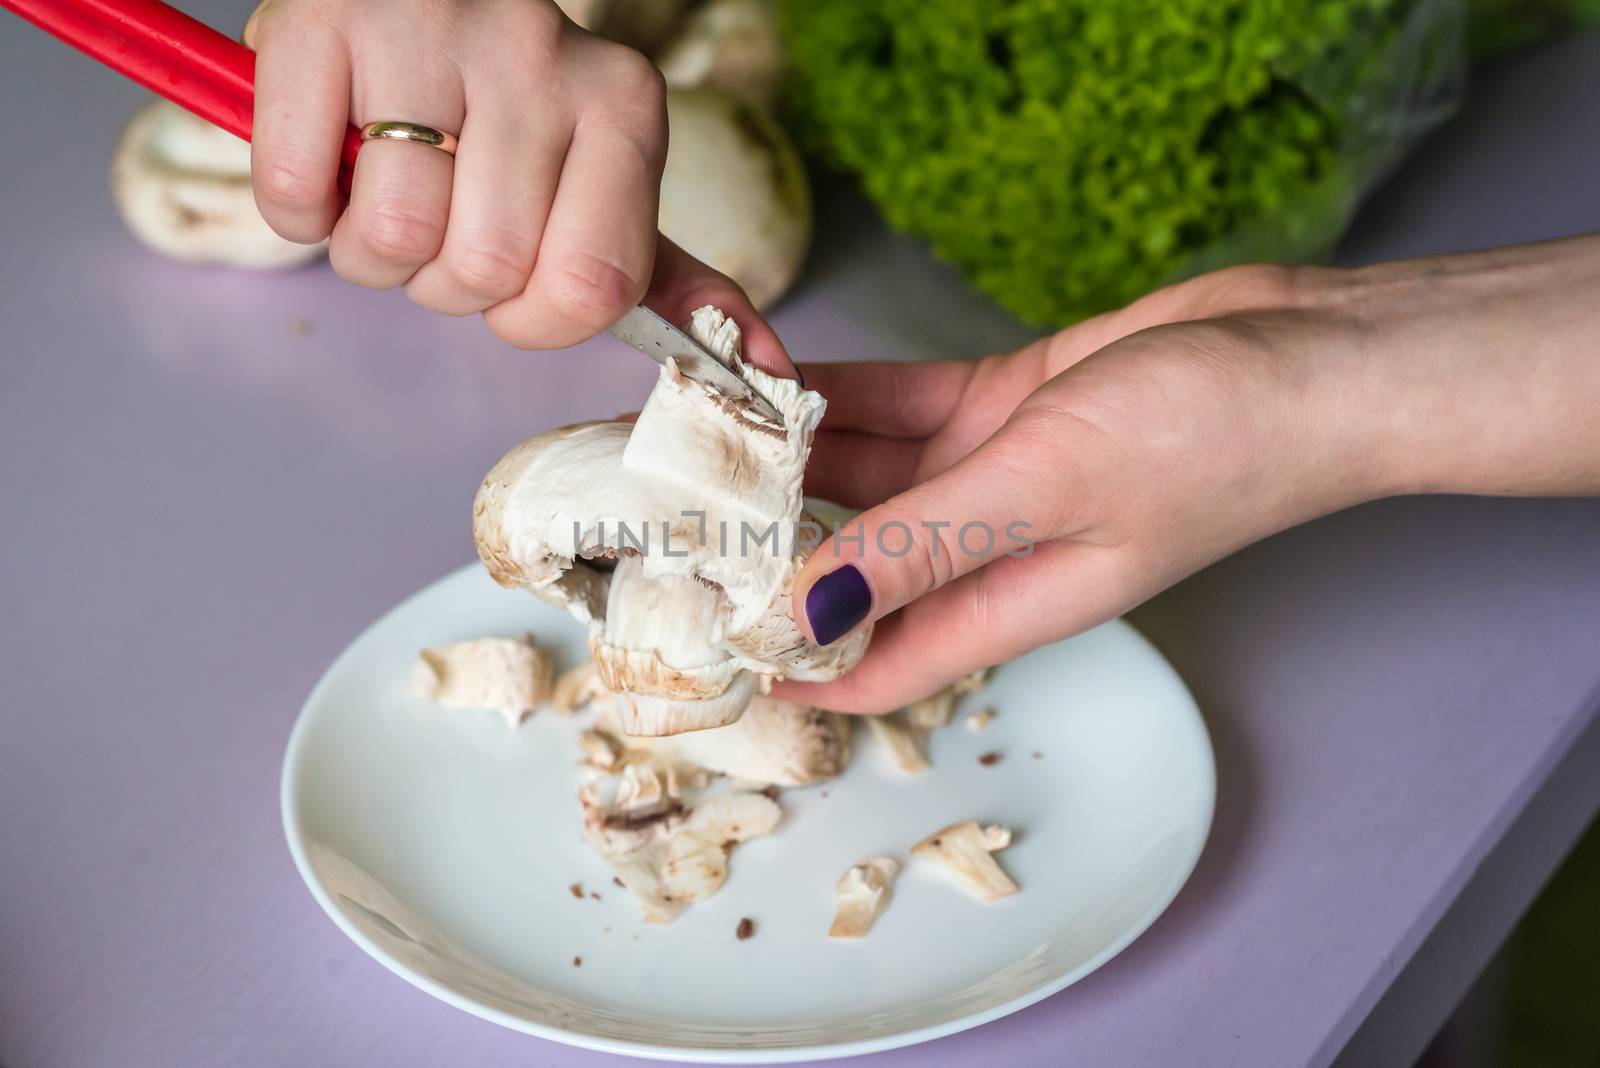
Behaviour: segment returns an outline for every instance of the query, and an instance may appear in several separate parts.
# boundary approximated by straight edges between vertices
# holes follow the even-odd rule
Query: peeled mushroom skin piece
[[[579,743],[585,754],[585,762],[595,768],[603,770],[612,770],[618,767],[622,758],[622,748],[617,739],[608,732],[597,730],[585,730],[579,734]]]
[[[834,939],[853,939],[865,936],[888,903],[894,878],[900,866],[893,858],[880,856],[866,859],[850,867],[836,885],[836,911],[828,935]]]
[[[135,237],[154,250],[182,260],[260,269],[283,269],[322,257],[327,242],[305,245],[282,239],[267,224],[256,207],[251,182],[249,144],[170,102],[153,100],[136,113],[120,137],[110,168],[111,189],[119,212]]]
[[[661,189],[659,224],[662,233],[695,257],[736,280],[757,308],[767,308],[789,289],[804,262],[812,235],[812,206],[808,182],[798,152],[780,126],[760,108],[717,88],[671,89],[667,95],[670,136]]]
[[[884,748],[900,771],[913,776],[929,770],[930,765],[924,750],[925,732],[912,731],[901,712],[893,712],[885,714],[862,717],[870,734]]]
[[[978,691],[986,682],[990,669],[981,669],[959,678],[945,688],[907,706],[905,712],[908,723],[914,730],[931,731],[949,725],[961,696]]]
[[[552,707],[558,712],[569,714],[608,696],[610,692],[600,679],[597,664],[589,660],[560,674],[555,680],[550,699]]]
[[[488,709],[500,712],[513,728],[548,698],[552,685],[552,657],[536,645],[530,634],[514,638],[480,638],[420,650],[407,687],[415,695],[454,709]]]
[[[636,421],[581,424],[540,434],[513,449],[488,473],[474,503],[474,537],[480,556],[496,583],[529,590],[585,623],[600,682],[616,696],[621,731],[632,736],[661,736],[720,727],[735,722],[759,691],[778,677],[827,682],[856,664],[870,639],[870,626],[824,648],[806,639],[791,615],[789,591],[814,544],[803,522],[802,475],[824,402],[820,396],[738,360],[739,328],[715,308],[696,310],[689,327],[696,340],[724,356],[782,415],[781,425],[676,372],[669,360]]]
[[[958,695],[976,692],[981,689],[987,684],[994,668],[981,668],[959,678],[951,684],[951,689]]]
[[[1000,867],[991,854],[1009,846],[1012,833],[1006,828],[992,825],[985,828],[972,819],[943,828],[914,845],[911,850],[912,856],[933,862],[973,897],[983,901],[993,901],[1016,893],[1019,887]]]
[[[992,708],[981,708],[964,717],[963,724],[967,730],[973,733],[978,733],[986,729],[997,717],[997,712]]]
[[[781,808],[764,794],[728,791],[705,800],[687,810],[678,804],[637,818],[600,802],[596,791],[588,787],[579,790],[586,841],[610,865],[618,880],[638,899],[648,922],[668,923],[694,902],[710,897],[720,889],[728,875],[727,862],[736,844],[771,833],[781,817]]]
[[[953,687],[948,687],[905,707],[905,714],[908,725],[914,729],[924,731],[930,731],[944,727],[950,722],[958,697]]]

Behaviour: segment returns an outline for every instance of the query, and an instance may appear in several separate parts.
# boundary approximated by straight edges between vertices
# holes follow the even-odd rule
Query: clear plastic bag
[[[1028,322],[1052,327],[1128,301],[1166,282],[1239,261],[1316,259],[1330,251],[1360,200],[1460,99],[1466,65],[1464,0],[994,0],[981,4],[960,0],[783,0],[784,32],[790,57],[789,118],[808,145],[855,175],[892,226],[924,238],[973,283]]]

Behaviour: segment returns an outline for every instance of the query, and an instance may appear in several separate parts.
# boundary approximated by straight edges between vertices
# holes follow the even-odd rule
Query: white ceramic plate
[[[1120,621],[1035,652],[1006,667],[966,707],[993,706],[1000,716],[981,734],[954,725],[932,737],[932,772],[903,778],[859,730],[857,756],[844,777],[822,787],[784,790],[779,832],[739,847],[725,888],[669,925],[649,925],[580,838],[575,793],[578,749],[570,722],[544,711],[513,731],[493,712],[448,712],[405,694],[405,681],[418,648],[471,637],[532,631],[569,665],[585,654],[579,626],[525,593],[500,590],[474,565],[427,587],[379,620],[340,656],[311,694],[289,742],[282,787],[283,816],[293,858],[312,893],[342,931],[385,966],[441,1000],[510,1028],[589,1048],[656,1058],[751,1063],[847,1056],[925,1041],[999,1018],[1060,990],[1107,961],[1148,927],[1176,895],[1200,854],[1212,817],[1215,783],[1209,738],[1188,691],[1158,653]],[[851,863],[875,853],[905,857],[908,845],[946,824],[970,817],[1013,827],[1017,841],[998,858],[1024,889],[1010,900],[981,905],[915,862],[899,878],[892,903],[867,938],[855,944],[828,941],[834,882]],[[756,920],[755,938],[734,938],[742,917]],[[986,768],[976,758],[992,750],[1003,758]],[[574,898],[574,881],[602,898]]]

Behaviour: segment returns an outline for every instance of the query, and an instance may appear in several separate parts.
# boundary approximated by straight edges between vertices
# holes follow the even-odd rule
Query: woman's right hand
[[[1014,354],[970,362],[807,365],[806,378],[830,400],[808,471],[807,492],[867,510],[818,548],[794,584],[793,615],[825,645],[873,619],[879,627],[861,665],[834,683],[780,683],[785,698],[844,711],[881,712],[900,706],[957,678],[1110,619],[1210,562],[1270,533],[1360,501],[1401,492],[1600,493],[1600,272],[1600,236],[1544,245],[1355,270],[1246,266],[1203,276],[1063,331]]]
[[[309,243],[329,237],[332,266],[345,279],[374,288],[402,287],[416,304],[448,315],[482,314],[492,332],[519,348],[566,347],[604,330],[642,299],[670,320],[682,323],[699,304],[714,303],[742,323],[749,357],[778,374],[794,373],[781,345],[736,285],[657,236],[657,213],[667,141],[664,83],[645,56],[579,29],[549,0],[266,0],[249,20],[244,40],[258,52],[252,169],[258,207],[273,229],[290,240]],[[413,122],[459,136],[457,154],[403,141],[378,140],[362,146],[347,205],[334,188],[339,151],[346,126],[376,121]]]

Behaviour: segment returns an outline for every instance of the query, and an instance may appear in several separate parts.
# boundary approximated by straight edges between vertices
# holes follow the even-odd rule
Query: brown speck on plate
[[[982,754],[977,759],[979,764],[986,767],[990,767],[999,763],[1001,759],[1001,755],[999,752],[991,751]]]
[[[735,934],[738,940],[747,940],[753,936],[755,932],[755,923],[751,918],[745,917],[740,920],[736,928]]]
[[[625,884],[618,877],[613,877],[612,881],[617,887],[621,888],[625,888]]]
[[[582,960],[581,956],[575,956],[572,961],[574,967],[582,967]]]
[[[585,893],[581,883],[575,882],[569,885],[569,891],[573,897],[581,900],[585,897]]]
[[[1042,759],[1043,755],[1041,751],[1033,751],[1030,756],[1034,759]]]
[[[777,801],[780,795],[779,787],[775,785],[768,785],[759,792],[771,800]]]
[[[597,892],[591,891],[588,895],[592,900],[598,901],[602,900],[601,895]]]

